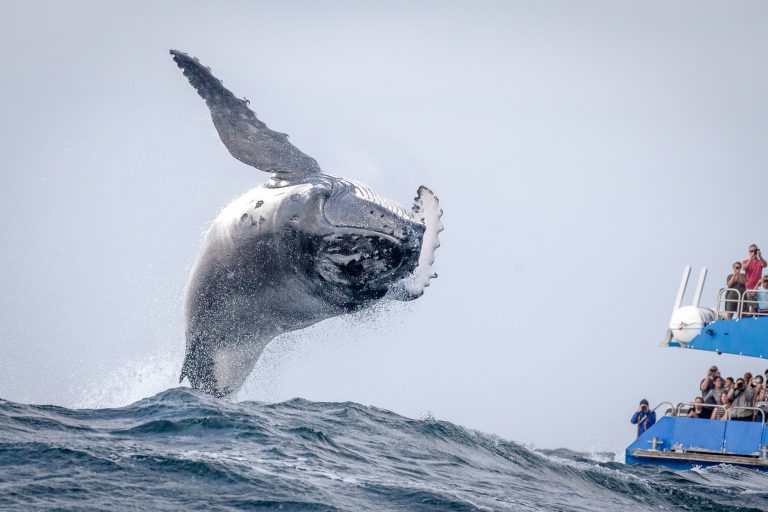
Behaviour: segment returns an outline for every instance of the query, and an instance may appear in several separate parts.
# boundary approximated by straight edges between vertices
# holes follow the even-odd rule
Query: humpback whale
[[[265,183],[250,190],[224,208],[207,231],[184,293],[186,352],[179,382],[186,377],[193,388],[221,398],[239,390],[267,344],[280,334],[308,327],[322,320],[367,308],[379,300],[412,300],[421,296],[433,276],[434,251],[439,247],[438,234],[443,229],[438,198],[425,186],[420,187],[410,210],[373,192],[364,184],[323,173],[317,161],[289,143],[288,135],[269,129],[249,107],[249,101],[237,97],[199,61],[183,52],[170,50],[174,61],[206,104],[220,138],[233,158],[272,175]]]

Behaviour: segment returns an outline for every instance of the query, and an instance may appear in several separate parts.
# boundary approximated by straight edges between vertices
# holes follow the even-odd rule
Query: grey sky
[[[360,180],[381,194],[409,205],[419,184],[429,185],[442,199],[445,227],[436,265],[440,276],[418,302],[383,307],[376,315],[331,321],[275,342],[238,398],[281,401],[295,396],[321,401],[358,401],[414,416],[424,413],[542,447],[620,450],[634,435],[627,422],[639,399],[690,400],[706,368],[715,361],[729,375],[768,368],[766,361],[659,348],[683,264],[706,265],[713,271],[704,297],[710,305],[733,260],[745,257],[748,243],[768,244],[763,196],[768,128],[768,5],[760,2],[501,2],[497,3],[393,2],[0,2],[1,169],[0,174],[0,397],[17,401],[77,405],[126,403],[174,385],[183,351],[180,298],[205,228],[226,203],[269,176],[234,160],[220,143],[204,105],[169,58],[170,47],[198,56],[273,129],[284,131],[327,172]]]

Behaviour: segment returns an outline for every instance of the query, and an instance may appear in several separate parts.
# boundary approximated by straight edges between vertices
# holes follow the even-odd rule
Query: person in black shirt
[[[696,397],[694,407],[689,410],[688,417],[691,418],[709,419],[712,414],[712,410],[706,410],[703,406],[703,399],[700,397]]]

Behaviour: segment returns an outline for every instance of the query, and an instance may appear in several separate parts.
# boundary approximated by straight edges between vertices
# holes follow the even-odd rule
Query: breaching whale
[[[307,327],[322,320],[364,308],[382,299],[411,300],[420,297],[434,275],[431,269],[442,228],[438,199],[427,187],[420,187],[410,212],[394,201],[380,197],[361,183],[324,174],[316,161],[292,145],[285,134],[271,130],[249,109],[247,100],[237,98],[198,60],[182,52],[171,50],[174,60],[206,103],[219,136],[230,153],[239,161],[271,174],[270,180],[246,193],[224,208],[209,228],[187,284],[184,302],[186,353],[179,382],[187,376],[193,388],[222,398],[240,389],[267,344],[279,334]]]

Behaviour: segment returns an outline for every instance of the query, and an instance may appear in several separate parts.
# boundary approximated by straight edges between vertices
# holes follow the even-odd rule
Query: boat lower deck
[[[768,470],[768,430],[764,421],[750,422],[727,420],[713,420],[672,416],[665,416],[635,440],[626,450],[626,463],[631,464],[641,464],[660,465],[676,468],[724,464],[730,464]]]
[[[727,464],[760,468],[768,471],[768,459],[763,459],[757,456],[751,455],[737,455],[717,453],[663,451],[635,449],[630,451],[631,455],[628,454],[626,462],[630,464],[636,463],[643,464],[657,465],[681,467],[704,466],[710,465]]]

